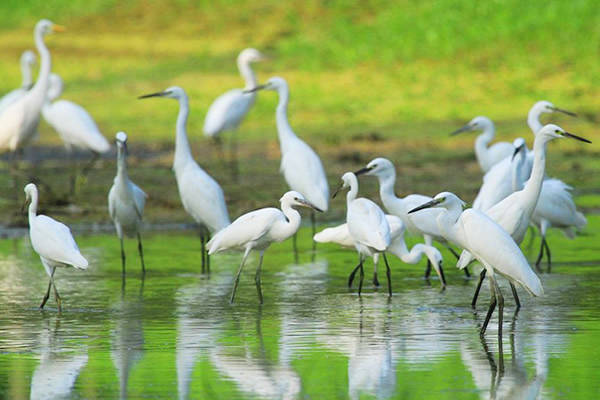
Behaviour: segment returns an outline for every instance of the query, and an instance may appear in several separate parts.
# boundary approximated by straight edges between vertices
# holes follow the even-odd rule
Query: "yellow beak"
[[[52,26],[52,31],[57,32],[62,32],[66,31],[66,27],[65,27],[61,25],[56,25],[56,24]]]

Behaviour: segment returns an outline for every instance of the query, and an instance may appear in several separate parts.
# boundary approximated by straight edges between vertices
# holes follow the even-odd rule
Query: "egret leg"
[[[312,237],[315,238],[314,237],[316,233],[316,216],[314,211],[311,211],[311,215]],[[314,253],[316,250],[316,246],[317,242],[314,240],[312,242],[312,249]]]
[[[429,279],[431,272],[432,266],[430,260],[427,260],[427,265],[425,270],[424,277],[425,279]]]
[[[260,252],[260,254],[259,263],[256,272],[255,278],[255,282],[259,299],[260,304],[263,304],[263,298],[261,286],[261,272],[262,264],[263,260],[264,250]]]
[[[121,235],[120,240],[121,255],[122,267],[122,276],[124,277],[126,273],[126,257],[124,249],[123,237]]]
[[[391,298],[392,294],[392,290],[391,275],[391,271],[385,252],[381,253],[383,254],[384,261],[386,265],[386,271],[388,286],[388,293]]]
[[[546,251],[547,260],[548,264],[547,267],[547,273],[550,273],[551,271],[551,254],[549,246],[547,241],[545,240],[544,240]]]
[[[352,286],[353,281],[356,273],[360,267],[361,264],[359,263],[352,271],[350,275],[349,274],[348,283],[348,287],[351,288]]]
[[[484,335],[488,325],[489,321],[494,310],[496,306],[497,302],[495,289],[492,286],[491,291],[491,300],[489,308],[485,318],[484,323],[480,331],[480,335]]]
[[[481,271],[480,275],[480,278],[475,291],[471,304],[472,308],[475,308],[477,301],[477,300],[481,287],[486,275],[486,269],[485,268]]]
[[[535,263],[537,271],[539,272],[543,272],[542,271],[540,267],[540,264],[542,260],[544,252],[545,244],[545,238],[546,237],[542,236],[542,240],[539,253]]]
[[[438,273],[441,283],[442,289],[445,289],[446,285],[446,281],[442,265],[443,263],[441,259],[438,265],[439,273]]]
[[[138,246],[138,250],[141,262],[142,272],[142,273],[144,276],[146,272],[144,260],[143,249],[142,243],[141,236],[139,232],[137,232]]]
[[[239,283],[239,280],[241,272],[248,256],[252,248],[248,247],[245,252],[237,272],[235,276],[234,283],[230,300],[230,303],[233,303],[234,301],[236,290]]]
[[[374,286],[379,287],[380,285],[379,281],[378,280],[378,270],[377,272],[378,267],[379,255],[377,254],[376,253],[373,257],[374,272],[373,275],[373,282]]]
[[[100,155],[96,152],[92,152],[92,157],[90,161],[86,164],[82,170],[82,174],[81,174],[83,178],[86,178],[88,174],[98,159]]]
[[[293,236],[293,247],[295,262],[297,263],[299,262],[297,244],[297,234],[296,232]]]
[[[510,285],[513,296],[515,300],[516,309],[518,310],[521,306],[521,305],[516,288],[512,282],[510,282]]]
[[[490,276],[490,280],[493,285],[496,296],[498,300],[498,337],[499,345],[502,341],[502,329],[503,317],[504,303],[504,299],[496,280],[493,276]]]
[[[364,276],[363,259],[361,255],[359,267],[360,272],[360,276],[358,292],[359,298],[361,295],[361,294],[364,278]]]
[[[239,182],[239,169],[238,165],[237,146],[237,141],[235,135],[235,130],[231,133],[230,148],[230,163],[231,175],[234,182]]]
[[[42,302],[39,307],[40,309],[41,310],[42,310],[50,296],[50,292],[52,285],[52,279],[50,279],[46,293],[43,298]]]
[[[62,301],[57,290],[55,283],[53,280],[53,278],[51,278],[52,280],[52,284],[54,291],[55,298],[59,312],[62,311],[61,305]]]

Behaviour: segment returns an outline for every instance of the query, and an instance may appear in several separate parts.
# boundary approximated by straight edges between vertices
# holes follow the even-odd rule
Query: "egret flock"
[[[560,112],[575,116],[545,100],[535,103],[526,120],[534,136],[533,150],[528,150],[524,139],[493,143],[496,128],[489,118],[480,115],[453,133],[483,131],[475,140],[475,155],[484,175],[481,188],[470,209],[455,193],[442,192],[433,197],[415,193],[399,198],[395,193],[396,171],[392,161],[379,156],[354,172],[343,173],[337,193],[346,188],[346,220],[340,225],[316,232],[315,212],[327,213],[331,201],[325,169],[316,151],[293,131],[286,115],[291,90],[284,78],[274,77],[260,85],[250,65],[266,59],[258,50],[249,48],[238,54],[237,65],[245,83],[244,89],[228,90],[209,106],[204,122],[204,134],[218,141],[223,132],[236,130],[255,102],[259,90],[277,91],[278,97],[275,117],[281,154],[280,170],[290,190],[280,198],[280,208],[263,208],[243,214],[231,223],[223,188],[194,159],[188,139],[186,127],[190,110],[188,96],[183,88],[176,86],[138,98],[170,98],[179,101],[179,112],[176,120],[173,168],[181,202],[185,210],[199,226],[202,240],[202,273],[210,271],[210,255],[228,250],[242,251],[243,255],[235,276],[230,301],[234,301],[241,273],[251,250],[260,252],[255,281],[259,302],[263,302],[261,275],[264,253],[271,243],[283,241],[295,235],[301,224],[301,216],[295,207],[308,207],[311,215],[313,242],[334,243],[357,250],[358,264],[350,271],[348,286],[359,272],[358,295],[363,291],[365,259],[372,258],[374,262],[373,284],[378,286],[377,267],[380,256],[385,262],[388,296],[393,295],[392,272],[386,253],[395,255],[404,263],[417,264],[424,254],[427,260],[426,278],[434,268],[443,289],[447,284],[443,266],[448,267],[454,260],[443,261],[439,246],[449,249],[457,258],[457,266],[469,276],[468,266],[475,260],[483,266],[472,302],[474,307],[483,280],[488,276],[492,298],[480,334],[485,332],[492,313],[498,307],[498,333],[501,337],[504,300],[497,279],[502,278],[509,282],[517,307],[521,307],[517,286],[534,296],[543,295],[542,283],[519,247],[530,226],[537,227],[543,240],[535,266],[539,269],[542,256],[546,253],[550,267],[550,249],[546,236],[548,228],[561,228],[569,238],[586,225],[586,218],[576,209],[568,184],[545,175],[547,145],[551,140],[568,138],[591,143],[553,124],[543,125],[539,119],[543,113]],[[0,150],[11,152],[12,172],[19,151],[36,136],[41,115],[56,130],[68,150],[74,147],[89,150],[93,155],[109,152],[110,146],[91,116],[83,107],[66,100],[56,100],[63,91],[63,80],[53,73],[50,53],[44,42],[45,35],[65,29],[47,20],[41,20],[34,28],[35,45],[40,59],[39,73],[34,84],[32,69],[37,57],[29,50],[21,56],[22,85],[0,99]],[[30,201],[28,214],[31,244],[38,254],[50,280],[40,308],[44,307],[52,288],[60,311],[62,302],[54,281],[55,268],[70,266],[85,270],[88,266],[67,226],[45,215],[37,215],[38,191],[32,182],[25,186],[26,199]],[[117,169],[113,184],[108,193],[108,213],[113,222],[120,244],[123,277],[126,272],[126,257],[123,245],[124,236],[136,236],[142,273],[146,273],[141,234],[146,193],[129,178],[127,164],[127,134],[119,131],[116,135]],[[359,178],[364,175],[378,178],[381,207],[372,200],[358,196]],[[409,249],[405,240],[405,232],[424,239]],[[231,162],[235,163],[235,139],[231,136]],[[460,256],[452,246],[462,250]],[[235,176],[238,167],[232,163]]]

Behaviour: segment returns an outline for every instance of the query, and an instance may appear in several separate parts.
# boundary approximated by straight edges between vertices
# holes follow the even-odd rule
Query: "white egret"
[[[20,64],[22,76],[22,86],[9,92],[0,99],[0,114],[10,104],[25,94],[31,87],[33,82],[32,71],[33,66],[36,62],[36,56],[34,52],[30,50],[27,50],[22,53],[20,60]]]
[[[380,198],[385,208],[388,212],[401,218],[406,228],[411,234],[424,237],[425,242],[427,246],[432,246],[433,239],[445,245],[458,260],[458,254],[448,245],[446,240],[441,234],[436,222],[436,218],[441,212],[441,210],[435,209],[427,210],[415,215],[409,215],[408,211],[417,206],[431,200],[431,197],[418,194],[410,194],[403,198],[395,196],[394,188],[396,179],[396,172],[393,163],[386,158],[378,157],[369,162],[366,167],[355,172],[356,176],[363,175],[374,176],[378,179]],[[431,266],[430,259],[424,276],[428,277],[430,272]],[[468,269],[465,269],[466,276],[470,276]]]
[[[488,118],[484,116],[477,116],[468,123],[459,129],[450,134],[454,135],[465,132],[480,130],[484,132],[477,137],[475,144],[475,152],[477,160],[481,168],[484,173],[488,172],[491,168],[494,165],[512,154],[513,148],[511,144],[507,142],[498,142],[492,145],[489,145],[494,138],[495,132],[495,127],[492,121]]]
[[[518,283],[535,297],[543,294],[542,284],[537,276],[530,267],[525,257],[518,246],[506,231],[490,218],[480,211],[473,209],[463,210],[464,202],[453,193],[443,192],[437,195],[430,201],[409,211],[410,214],[423,209],[434,207],[442,208],[442,212],[436,220],[440,230],[447,240],[470,252],[484,266],[491,282],[491,303],[480,333],[484,334],[492,314],[498,303],[498,331],[499,341],[502,337],[502,324],[504,304],[504,299],[496,280],[495,274],[496,272],[507,279],[512,283]]]
[[[386,267],[386,272],[388,284],[388,294],[392,297],[391,272],[385,253],[386,249],[390,246],[391,242],[390,228],[385,215],[378,205],[366,198],[357,198],[358,190],[358,180],[355,174],[351,172],[347,172],[342,177],[342,183],[333,196],[334,198],[339,191],[345,188],[349,189],[346,198],[347,208],[346,221],[350,235],[353,241],[354,246],[359,254],[359,262],[358,267],[360,274],[358,293],[360,297],[364,278],[364,270],[363,265],[365,257],[373,257],[378,253],[382,253]]]
[[[54,281],[54,274],[57,267],[65,267],[72,266],[78,269],[87,269],[88,265],[88,261],[82,256],[69,228],[65,225],[45,215],[37,215],[38,199],[38,194],[37,187],[32,183],[28,183],[24,189],[27,201],[30,201],[28,212],[30,240],[33,248],[40,257],[42,263],[50,279],[47,291],[40,306],[42,310],[49,297],[52,286],[59,311],[61,310],[61,300]]]
[[[390,228],[390,235],[391,241],[389,246],[385,251],[395,255],[407,264],[415,264],[419,262],[424,254],[433,266],[440,279],[442,287],[446,286],[442,265],[442,255],[435,247],[422,244],[416,244],[409,250],[404,239],[405,227],[401,219],[397,216],[387,214],[385,217]],[[313,240],[319,243],[335,243],[348,248],[354,248],[354,242],[349,232],[347,223],[333,227],[327,228],[315,234]],[[374,285],[379,286],[379,282],[377,276],[377,270],[379,253],[375,253],[373,257],[374,265],[374,270],[373,281]],[[349,286],[351,286],[354,275],[357,270],[356,268],[349,278]]]
[[[40,55],[40,71],[35,85],[25,94],[20,98],[8,105],[0,115],[0,150],[9,150],[13,152],[25,145],[30,141],[36,132],[39,122],[41,110],[45,100],[51,66],[51,56],[44,42],[44,36],[52,32],[59,32],[64,30],[64,28],[49,21],[44,19],[37,23],[34,30],[34,36],[37,49]]]
[[[109,152],[110,148],[110,144],[102,134],[94,120],[84,108],[77,104],[68,100],[54,100],[61,96],[63,89],[63,80],[56,74],[52,73],[49,77],[49,84],[46,101],[42,109],[42,114],[47,123],[53,127],[59,135],[63,142],[68,152],[71,153],[73,147],[91,151],[94,156],[87,166],[83,170],[84,177],[88,171],[101,153]],[[75,192],[76,168],[71,183],[71,193]]]
[[[110,216],[113,221],[120,242],[121,250],[122,272],[125,276],[126,260],[123,243],[123,238],[124,234],[131,236],[136,235],[138,242],[138,250],[143,274],[145,274],[145,266],[141,236],[142,218],[147,195],[142,189],[130,180],[127,171],[127,135],[123,132],[116,133],[117,155],[117,173],[108,195],[108,208]]]
[[[181,201],[186,212],[191,215],[200,226],[202,251],[202,273],[210,269],[209,259],[205,252],[205,244],[212,233],[219,231],[230,224],[230,221],[223,192],[219,184],[197,164],[192,155],[186,131],[187,118],[189,113],[189,105],[187,93],[181,87],[173,86],[161,92],[141,96],[138,98],[161,97],[177,99],[180,107],[176,125],[176,133],[175,152],[173,165]]]
[[[324,212],[328,210],[329,192],[329,187],[323,166],[319,157],[312,148],[296,136],[288,122],[287,109],[289,98],[289,90],[287,82],[282,77],[271,77],[265,85],[260,85],[247,91],[269,90],[278,91],[279,100],[276,112],[276,121],[282,158],[280,169],[290,189],[299,192],[311,203],[315,205]],[[312,234],[315,235],[315,212],[311,213]]]
[[[261,270],[264,253],[271,243],[284,241],[296,233],[300,225],[301,219],[300,213],[292,207],[297,206],[303,206],[321,212],[322,210],[305,199],[303,195],[295,191],[288,191],[280,198],[281,209],[273,208],[264,208],[249,212],[239,217],[228,226],[216,233],[207,245],[209,255],[226,250],[244,250],[244,256],[236,273],[230,301],[233,303],[241,272],[249,253],[253,250],[257,250],[261,253],[255,277],[256,286],[260,303],[264,303],[261,288]]]
[[[257,50],[253,48],[246,48],[237,56],[237,65],[240,73],[245,81],[245,85],[244,89],[233,89],[226,92],[215,99],[209,108],[205,117],[203,130],[205,136],[210,137],[216,140],[220,140],[219,135],[225,131],[235,131],[251,108],[255,101],[256,93],[244,91],[254,88],[257,84],[256,77],[251,67],[251,63],[262,61],[265,57]],[[233,137],[231,143],[232,148],[231,151],[232,163],[236,163],[235,145]],[[233,164],[233,172],[237,175],[237,166]]]
[[[519,189],[489,209],[485,213],[509,234],[518,245],[522,242],[535,210],[541,205],[551,203],[556,214],[562,215],[568,213],[568,209],[563,210],[549,198],[542,198],[539,194],[543,191],[542,187],[547,184],[548,180],[544,181],[545,173],[545,165],[547,144],[551,141],[558,138],[571,138],[586,142],[590,141],[567,132],[555,124],[548,124],[538,131],[535,138],[533,150],[534,158],[531,176],[522,190]],[[514,155],[519,155],[521,162],[516,162],[512,169],[517,170],[525,157],[525,144],[523,139],[516,139]],[[464,251],[457,267],[461,268],[467,266],[472,257]],[[474,307],[481,283],[485,277],[486,271],[484,268],[481,273],[479,282],[472,303]],[[515,289],[511,286],[517,307],[521,306]],[[519,179],[519,172],[513,172],[514,179]]]

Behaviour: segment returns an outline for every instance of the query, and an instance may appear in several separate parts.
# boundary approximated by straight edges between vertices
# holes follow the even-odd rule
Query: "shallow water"
[[[411,267],[391,258],[394,295],[388,300],[383,269],[379,275],[383,287],[375,289],[370,282],[371,264],[366,267],[366,284],[362,298],[346,287],[347,275],[355,263],[355,253],[332,246],[320,246],[313,262],[308,229],[301,231],[299,263],[295,263],[290,242],[275,245],[266,252],[263,273],[264,306],[258,305],[254,281],[257,256],[252,257],[242,277],[234,306],[228,303],[232,278],[241,256],[236,254],[213,257],[211,275],[200,274],[198,238],[191,232],[145,234],[147,273],[142,281],[134,241],[127,242],[128,274],[123,287],[117,239],[108,235],[81,236],[76,239],[92,264],[88,271],[61,269],[56,272],[56,283],[63,300],[63,312],[58,313],[52,296],[44,312],[37,309],[48,283],[44,270],[25,238],[0,242],[0,398],[87,398],[305,399],[412,398],[416,399],[495,398],[597,398],[600,393],[600,289],[600,273],[596,229],[600,218],[591,217],[588,234],[570,242],[554,232],[550,237],[555,263],[551,274],[541,274],[546,295],[535,299],[520,291],[523,308],[516,314],[508,286],[502,286],[507,301],[501,355],[497,335],[497,316],[493,317],[484,339],[477,333],[487,310],[488,292],[484,287],[476,313],[469,306],[475,283],[451,267],[450,256],[446,253],[448,289],[440,291],[438,279],[423,280],[424,263]],[[535,258],[536,242],[528,258]]]

